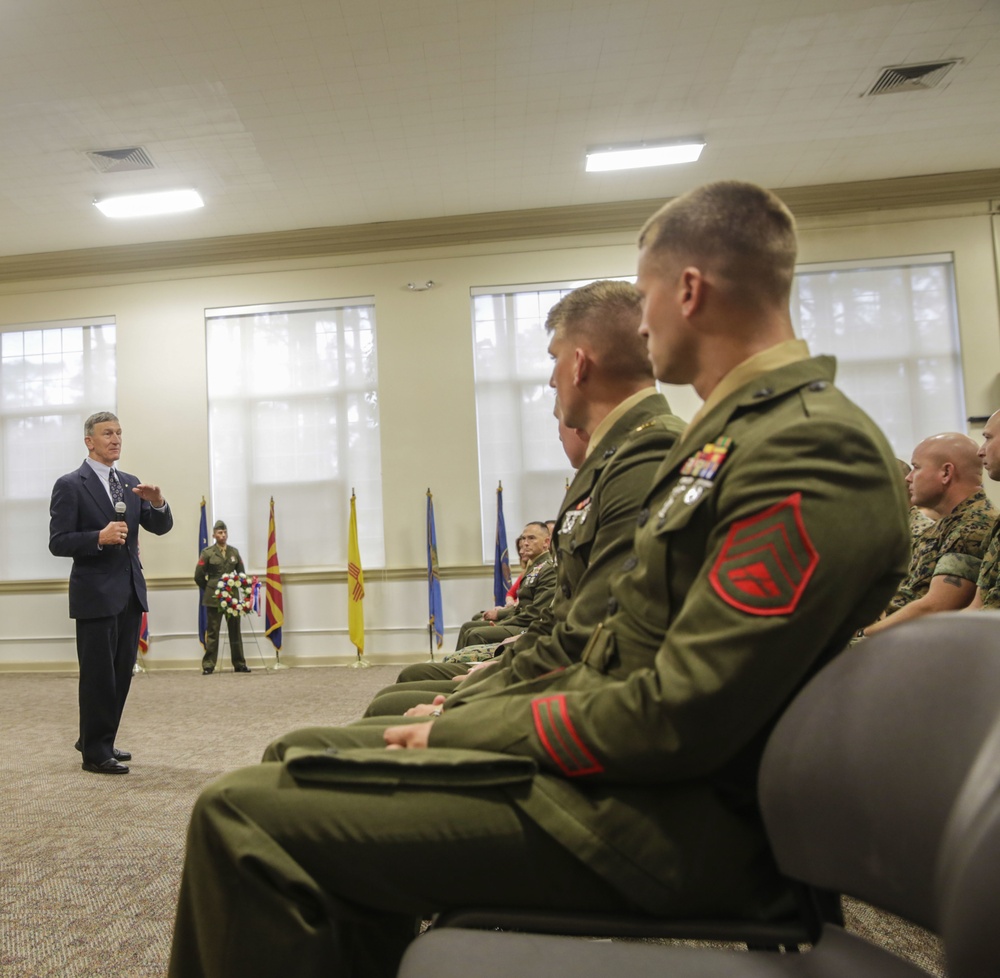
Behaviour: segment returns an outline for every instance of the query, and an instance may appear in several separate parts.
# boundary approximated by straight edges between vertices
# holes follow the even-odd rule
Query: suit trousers
[[[530,784],[481,787],[438,787],[376,784],[340,785],[297,782],[282,763],[273,761],[229,774],[203,791],[192,812],[169,970],[170,978],[230,978],[235,975],[293,978],[392,978],[407,944],[414,938],[420,918],[453,906],[510,906],[604,911],[621,910],[628,901],[521,814],[508,792],[530,790]],[[290,736],[288,742],[346,747],[382,745],[382,726],[319,728]]]
[[[133,591],[123,610],[114,616],[76,619],[76,632],[79,679],[80,747],[85,761],[99,764],[111,758],[120,721],[129,690],[137,654],[143,609]]]
[[[235,616],[225,615],[220,607],[208,605],[206,609],[206,626],[205,651],[202,662],[202,669],[214,669],[217,661],[222,618],[226,619],[232,663],[234,667],[246,666],[242,642],[241,629],[242,616]]]

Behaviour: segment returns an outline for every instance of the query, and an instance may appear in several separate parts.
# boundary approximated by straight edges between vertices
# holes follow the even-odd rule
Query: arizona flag
[[[511,585],[511,576],[509,563],[507,537],[503,512],[502,495],[502,483],[498,483],[497,496],[497,516],[495,546],[494,581],[494,596],[496,605],[501,607],[505,604],[506,594]]]
[[[439,649],[443,643],[443,609],[438,561],[433,499],[430,489],[427,489],[427,561],[429,608],[429,627]]]
[[[364,581],[359,549],[358,538],[355,493],[351,490],[348,553],[348,619],[350,639],[357,649],[359,657],[364,651],[364,614],[363,609]]]
[[[205,497],[202,497],[200,505],[200,518],[198,552],[199,560],[202,553],[208,546],[208,535]],[[199,640],[203,647],[206,641],[207,621],[207,610],[202,601],[202,594],[199,588],[198,599],[198,630]]]
[[[148,652],[149,644],[148,612],[142,613],[140,632],[138,642],[138,651],[144,655]]]
[[[265,627],[264,635],[269,638],[277,651],[282,648],[283,603],[280,565],[277,553],[274,508],[274,500],[271,496],[268,535],[268,547],[266,567],[266,594]]]

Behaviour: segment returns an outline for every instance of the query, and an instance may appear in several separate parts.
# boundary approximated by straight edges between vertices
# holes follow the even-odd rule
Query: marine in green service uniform
[[[519,584],[517,603],[485,613],[491,617],[465,623],[461,630],[457,650],[469,647],[498,646],[507,639],[519,636],[545,612],[551,602],[556,587],[556,570],[554,557],[549,548],[551,541],[547,524],[539,522],[531,522],[526,525],[519,538],[519,551],[527,562]],[[469,662],[452,661],[421,663],[405,667],[397,678],[397,684],[408,684],[414,682],[446,682],[469,671]]]
[[[756,804],[755,784],[761,751],[774,722],[802,684],[887,602],[905,571],[909,544],[903,495],[888,446],[875,425],[833,386],[833,360],[810,357],[794,336],[787,307],[795,260],[794,221],[771,193],[748,184],[720,183],[687,193],[654,215],[640,238],[638,286],[644,301],[643,331],[656,377],[668,383],[691,383],[706,403],[660,467],[638,517],[632,568],[613,578],[607,611],[576,664],[466,700],[433,720],[381,726],[357,724],[295,746],[295,734],[285,738],[285,759],[234,772],[205,789],[192,812],[169,970],[171,978],[232,975],[393,975],[419,916],[465,904],[608,911],[638,908],[670,915],[740,915],[760,919],[785,909],[786,885],[773,863]]]
[[[226,618],[232,662],[236,673],[247,673],[251,671],[246,664],[241,637],[241,615],[230,615],[223,612],[219,599],[215,592],[221,578],[225,573],[245,573],[244,563],[237,549],[228,545],[228,530],[224,521],[217,519],[212,530],[215,543],[201,551],[193,578],[202,591],[202,604],[206,609],[206,629],[202,671],[203,675],[211,675],[216,667],[222,617]]]

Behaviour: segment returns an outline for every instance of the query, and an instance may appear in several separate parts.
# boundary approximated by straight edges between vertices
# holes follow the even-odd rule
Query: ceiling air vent
[[[101,173],[107,173],[154,169],[155,165],[142,147],[129,147],[127,148],[92,151],[85,154],[97,171]]]
[[[934,88],[961,59],[949,59],[951,60],[885,67],[874,84],[865,94],[869,96],[907,91],[920,91]]]

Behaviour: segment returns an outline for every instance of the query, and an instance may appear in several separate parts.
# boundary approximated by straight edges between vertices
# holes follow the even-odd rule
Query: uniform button
[[[606,459],[610,458],[616,453],[617,447],[612,447],[605,451],[602,457]]]
[[[768,387],[764,387],[757,391],[752,395],[754,399],[759,399],[769,397],[775,393],[773,389]]]
[[[575,540],[569,542],[568,549],[569,554],[574,554],[577,547],[577,544]]]
[[[623,570],[628,571],[635,569],[638,565],[638,560],[637,555],[633,554],[627,558],[623,565]]]
[[[649,508],[642,508],[637,517],[637,525],[642,528],[648,520],[649,516]]]
[[[611,597],[608,602],[608,614],[615,614],[618,609],[618,602],[615,597]]]
[[[571,589],[569,584],[562,584],[562,590],[563,596],[568,599],[571,595]]]
[[[818,380],[813,382],[808,385],[808,389],[811,391],[816,392],[825,390],[828,385],[826,381]]]

